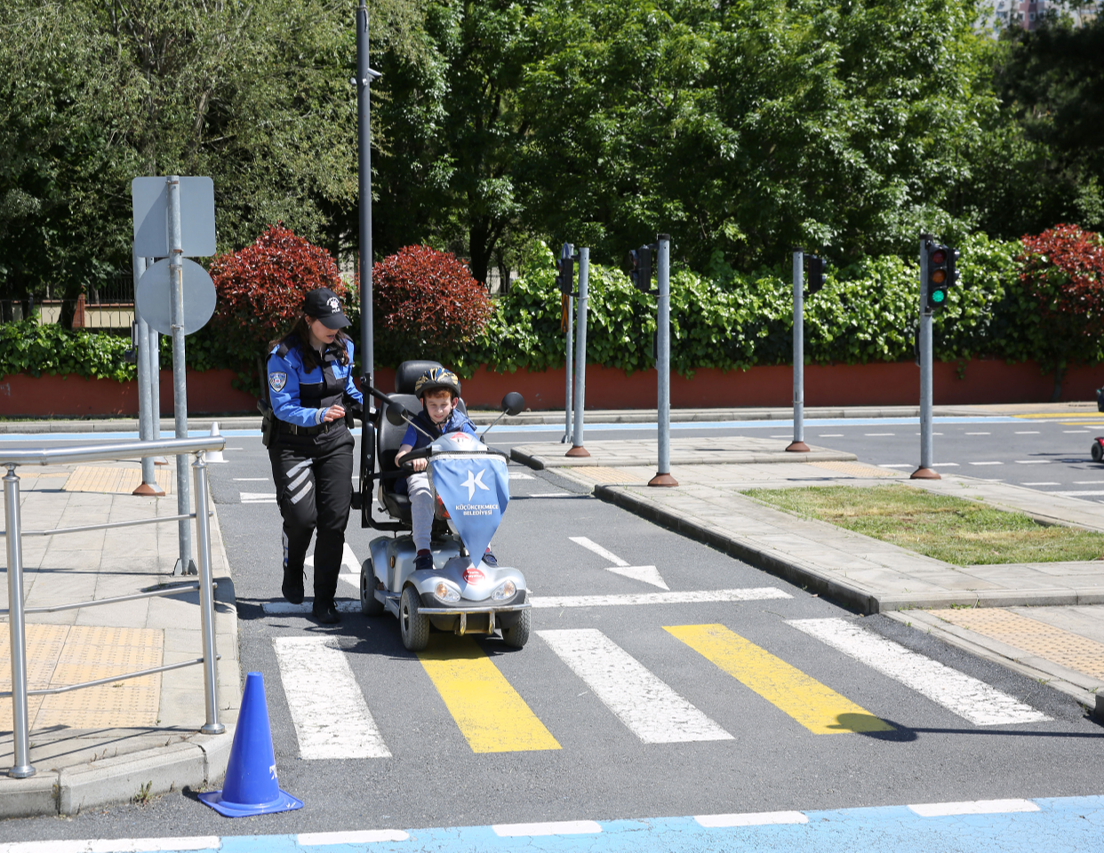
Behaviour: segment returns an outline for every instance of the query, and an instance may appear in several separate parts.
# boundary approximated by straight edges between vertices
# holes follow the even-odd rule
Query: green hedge
[[[746,369],[756,365],[790,364],[792,356],[792,286],[789,268],[747,276],[719,268],[710,279],[685,270],[674,270],[671,283],[672,367],[688,376],[697,368]],[[918,263],[889,256],[866,259],[850,267],[830,271],[825,289],[806,300],[805,354],[810,363],[894,362],[912,358],[918,303]],[[1018,282],[1020,241],[1000,242],[976,235],[961,245],[960,286],[952,290],[948,306],[935,316],[935,357],[946,362],[987,356],[1016,361],[1042,358],[1043,349],[1037,311]],[[467,375],[482,363],[504,372],[562,367],[565,349],[553,255],[544,244],[534,244],[525,253],[521,275],[508,294],[497,300],[497,309],[484,332],[461,352],[426,352],[425,357],[440,357]],[[630,371],[652,367],[651,347],[656,325],[656,298],[636,291],[626,274],[612,267],[591,265],[589,278],[588,361]],[[134,378],[136,368],[122,360],[129,339],[40,325],[27,321],[0,326],[0,373],[64,373],[120,379]],[[256,367],[229,363],[221,337],[205,329],[187,339],[188,366],[198,369],[228,367],[240,370],[245,381]],[[166,338],[162,363],[171,360]]]

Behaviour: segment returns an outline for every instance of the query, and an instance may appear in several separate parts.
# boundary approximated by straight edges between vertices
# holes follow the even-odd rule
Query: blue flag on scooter
[[[506,461],[497,455],[464,455],[432,457],[430,464],[432,483],[456,527],[457,531],[472,556],[473,564],[477,566],[497,529],[509,500],[509,476]]]

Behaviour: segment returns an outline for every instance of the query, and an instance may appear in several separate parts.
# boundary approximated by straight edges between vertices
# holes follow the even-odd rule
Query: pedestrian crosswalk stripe
[[[731,735],[672,689],[597,629],[558,629],[537,632],[539,637],[589,686],[592,692],[644,743],[667,743],[733,739]]]
[[[788,624],[922,694],[956,714],[978,726],[1049,721],[1050,717],[979,680],[947,666],[866,629],[840,618],[790,620]]]
[[[574,607],[635,605],[755,601],[770,599],[790,599],[791,595],[778,588],[766,587],[695,591],[673,591],[646,593],[568,596],[532,596],[528,599],[534,609],[552,609]]]
[[[828,734],[854,732],[893,731],[892,726],[823,684],[722,625],[701,625],[669,626],[664,629],[688,645],[816,734]]]
[[[560,744],[494,664],[470,637],[438,645],[418,654],[422,664],[474,752],[479,753],[549,750],[561,749]]]
[[[333,641],[326,637],[276,637],[273,641],[285,695],[298,737],[301,759],[336,759],[390,757],[390,752],[384,743],[343,651],[326,644]]]
[[[779,811],[779,812],[703,815],[695,816],[696,822],[704,828],[721,828],[755,826],[801,824],[806,824],[810,821],[805,814],[795,811]]]

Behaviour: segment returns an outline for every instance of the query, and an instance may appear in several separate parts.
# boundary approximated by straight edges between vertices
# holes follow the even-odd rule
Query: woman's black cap
[[[343,312],[341,300],[330,288],[317,288],[307,293],[302,310],[306,315],[318,319],[329,329],[340,329],[348,326],[352,323]]]

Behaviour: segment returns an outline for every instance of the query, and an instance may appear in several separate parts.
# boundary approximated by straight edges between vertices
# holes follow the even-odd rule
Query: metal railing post
[[[658,292],[657,309],[657,344],[656,363],[658,379],[658,473],[649,481],[648,486],[679,486],[678,482],[670,473],[670,248],[671,237],[661,233],[658,237],[657,266]]]
[[[208,472],[203,451],[197,453],[193,468],[195,487],[197,543],[197,555],[199,562],[202,641],[206,720],[200,731],[205,734],[222,734],[226,727],[219,722],[217,669],[217,654],[215,638],[212,578],[211,539],[209,512],[209,495]]]
[[[19,481],[14,465],[9,465],[7,474],[3,477],[5,505],[6,547],[8,564],[9,630],[11,657],[13,727],[13,763],[7,774],[14,778],[28,778],[37,772],[29,763],[29,723],[23,583]]]
[[[589,248],[583,247],[578,250],[579,257],[576,346],[575,373],[574,429],[572,447],[565,455],[569,457],[589,457],[590,455],[583,445],[585,409],[585,392],[587,332],[588,291],[589,275]]]

